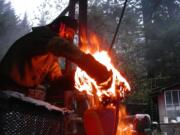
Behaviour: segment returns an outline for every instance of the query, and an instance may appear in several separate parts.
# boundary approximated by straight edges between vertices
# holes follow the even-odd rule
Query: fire
[[[86,94],[90,95],[91,98],[89,99],[91,103],[90,103],[92,108],[95,110],[91,109],[87,110],[87,115],[85,115],[85,119],[87,127],[86,126],[88,133],[87,131],[88,135],[91,135],[92,130],[96,133],[97,132],[94,128],[91,129],[91,124],[88,124],[95,119],[95,124],[100,119],[101,115],[98,115],[98,113],[103,112],[104,109],[110,107],[113,111],[114,105],[115,105],[113,101],[116,103],[125,97],[127,93],[131,90],[129,84],[126,80],[121,74],[113,65],[110,57],[108,54],[108,52],[103,50],[99,51],[99,47],[100,45],[99,40],[95,34],[94,36],[94,34],[90,36],[90,43],[91,47],[83,44],[82,48],[81,48],[85,53],[89,53],[98,61],[106,67],[108,71],[112,71],[112,75],[107,81],[100,84],[99,84],[84,71],[77,67],[75,74],[75,86],[77,90],[81,92],[85,92]],[[133,127],[131,123],[128,124],[125,119],[127,115],[125,107],[120,107],[119,110],[117,106],[118,111],[116,115],[115,113],[114,115],[116,119],[114,122],[115,124],[117,119],[117,124],[116,135],[132,135]],[[105,105],[105,108],[103,109],[104,105],[102,108],[101,104]],[[105,123],[101,123],[101,125],[106,125],[106,121]],[[96,113],[98,117],[94,117]],[[102,130],[106,131],[106,128]],[[91,116],[92,114],[93,116],[92,118]],[[96,129],[99,130],[101,129]]]
[[[118,98],[120,99],[125,97],[126,92],[128,92],[130,91],[130,87],[128,83],[124,77],[121,74],[113,65],[111,61],[111,59],[107,52],[108,51],[99,51],[99,46],[100,44],[96,35],[94,35],[94,34],[90,36],[90,42],[93,47],[89,48],[84,46],[82,47],[84,52],[86,53],[90,53],[94,58],[106,67],[108,71],[112,71],[112,77],[110,78],[105,82],[99,85],[97,84],[96,80],[95,80],[89,76],[88,75],[86,72],[77,67],[75,74],[75,87],[81,92],[86,91],[87,94],[93,96],[96,101],[98,100],[98,101],[102,102],[104,97],[110,98],[114,100],[115,100]],[[110,85],[111,86],[107,88],[104,86],[107,86],[109,82],[111,82],[110,80],[112,80],[112,82]],[[90,49],[93,48],[94,50]],[[95,47],[96,49],[96,50],[94,49]]]
[[[133,135],[133,132],[135,132],[133,129],[133,123],[132,122],[128,122],[127,117],[128,116],[126,110],[125,106],[121,106],[119,110],[119,114],[118,115],[119,119],[118,120],[118,124],[117,128],[116,135]]]

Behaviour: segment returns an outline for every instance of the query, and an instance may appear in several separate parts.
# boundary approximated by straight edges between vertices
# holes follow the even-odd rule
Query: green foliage
[[[144,28],[146,35],[147,46],[146,55],[147,65],[146,65],[148,72],[148,77],[152,78],[156,78],[158,76],[164,77],[168,78],[163,85],[167,84],[167,82],[170,83],[174,83],[180,80],[180,71],[178,70],[180,67],[180,43],[180,37],[179,39],[180,31],[179,27],[180,19],[180,12],[179,0],[174,0],[168,1],[170,0],[163,0],[165,1],[155,2],[151,2],[152,7],[146,8],[144,8],[143,13],[144,11],[144,16],[150,16],[144,20],[144,24],[145,28]],[[143,0],[144,2],[143,6],[146,7],[147,2]],[[150,11],[152,12],[147,12]]]

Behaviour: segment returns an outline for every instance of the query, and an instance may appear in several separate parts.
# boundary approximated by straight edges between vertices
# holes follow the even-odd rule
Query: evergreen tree
[[[30,27],[31,27],[29,23],[27,18],[27,14],[25,13],[23,20],[22,19],[18,25],[19,31],[19,32],[18,36],[22,36],[26,34],[31,31]]]
[[[170,0],[172,1],[166,0],[150,1],[142,0],[144,24],[144,28],[146,35],[146,47],[147,45],[146,57],[148,74],[148,78],[154,78],[154,82],[158,85],[154,87],[163,86],[169,83],[174,83],[180,80],[180,71],[178,70],[180,67],[179,61],[180,55],[180,43],[179,45],[180,39],[179,37],[180,33],[179,25],[180,19],[180,13],[179,0]]]
[[[1,59],[8,49],[16,39],[28,32],[28,30],[29,26],[27,22],[27,18],[25,17],[23,21],[22,21],[16,16],[14,11],[11,7],[11,5],[10,3],[6,3],[5,0],[1,0],[0,3],[0,59]]]
[[[18,24],[18,20],[14,14],[14,10],[10,8],[10,3],[6,3],[4,2],[6,1],[2,0],[0,2],[0,19],[1,17],[0,22],[0,37],[1,41],[0,39],[1,54],[0,52],[1,58],[2,56],[7,48],[8,48],[10,43],[12,43],[12,39],[14,31],[14,27],[15,29],[17,22]]]

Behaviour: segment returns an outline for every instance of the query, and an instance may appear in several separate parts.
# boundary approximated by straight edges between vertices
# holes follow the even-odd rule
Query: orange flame
[[[133,135],[133,132],[135,132],[133,129],[133,123],[132,122],[128,122],[126,118],[128,116],[126,110],[125,106],[121,106],[119,110],[119,115],[118,124],[117,128],[116,135]]]
[[[102,96],[105,95],[108,97],[116,98],[118,97],[122,98],[125,96],[126,92],[130,91],[130,87],[128,83],[124,77],[121,74],[113,65],[111,61],[111,59],[106,51],[99,51],[99,46],[100,44],[98,39],[96,35],[94,34],[90,36],[90,44],[94,46],[90,48],[84,47],[88,45],[83,45],[83,51],[86,53],[90,53],[94,58],[106,67],[109,72],[111,70],[113,74],[112,75],[112,80],[111,87],[107,89],[102,88],[102,86],[99,86],[94,79],[89,76],[88,75],[86,72],[77,67],[75,74],[75,86],[80,92],[85,91],[89,95],[96,97],[97,100],[102,101]],[[104,82],[103,85],[107,85],[105,84],[108,83],[108,79],[107,82]],[[93,49],[96,48],[96,50]]]

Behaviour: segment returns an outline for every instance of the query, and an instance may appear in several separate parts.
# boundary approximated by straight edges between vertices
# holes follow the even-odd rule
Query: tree
[[[25,13],[23,20],[21,20],[18,24],[17,28],[19,29],[19,36],[22,36],[27,33],[31,31],[29,22],[27,18],[27,14]]]
[[[180,78],[180,71],[178,70],[180,67],[179,61],[180,55],[180,49],[179,45],[180,40],[179,37],[180,31],[179,27],[180,17],[180,13],[179,0],[170,0],[172,1],[166,0],[150,1],[142,0],[142,7],[144,22],[144,27],[146,39],[146,45],[147,47],[146,56],[148,75],[149,78],[155,78],[155,81],[160,85],[164,85],[168,83],[173,83],[177,82]],[[156,80],[159,79],[159,81]]]
[[[34,12],[35,18],[33,18],[33,19],[35,23],[35,25],[45,25],[49,23],[58,16],[65,7],[66,4],[67,6],[67,1],[57,0],[44,0],[38,7],[38,12]]]
[[[14,31],[14,28],[18,22],[16,16],[14,14],[14,10],[10,8],[10,3],[4,3],[6,2],[2,0],[1,2],[0,0],[0,14],[1,12],[0,16],[1,20],[0,18],[0,35],[1,41],[0,39],[1,50],[0,48],[1,52],[1,58],[4,53],[6,49],[7,47],[8,49],[9,45],[12,41],[12,39]],[[9,32],[12,31],[13,31],[13,32]]]
[[[25,17],[23,21],[22,21],[16,16],[14,11],[11,7],[10,3],[5,3],[5,0],[1,0],[0,3],[0,36],[0,59],[4,55],[12,43],[18,38],[24,34],[28,31],[29,26],[27,22],[27,18]]]

